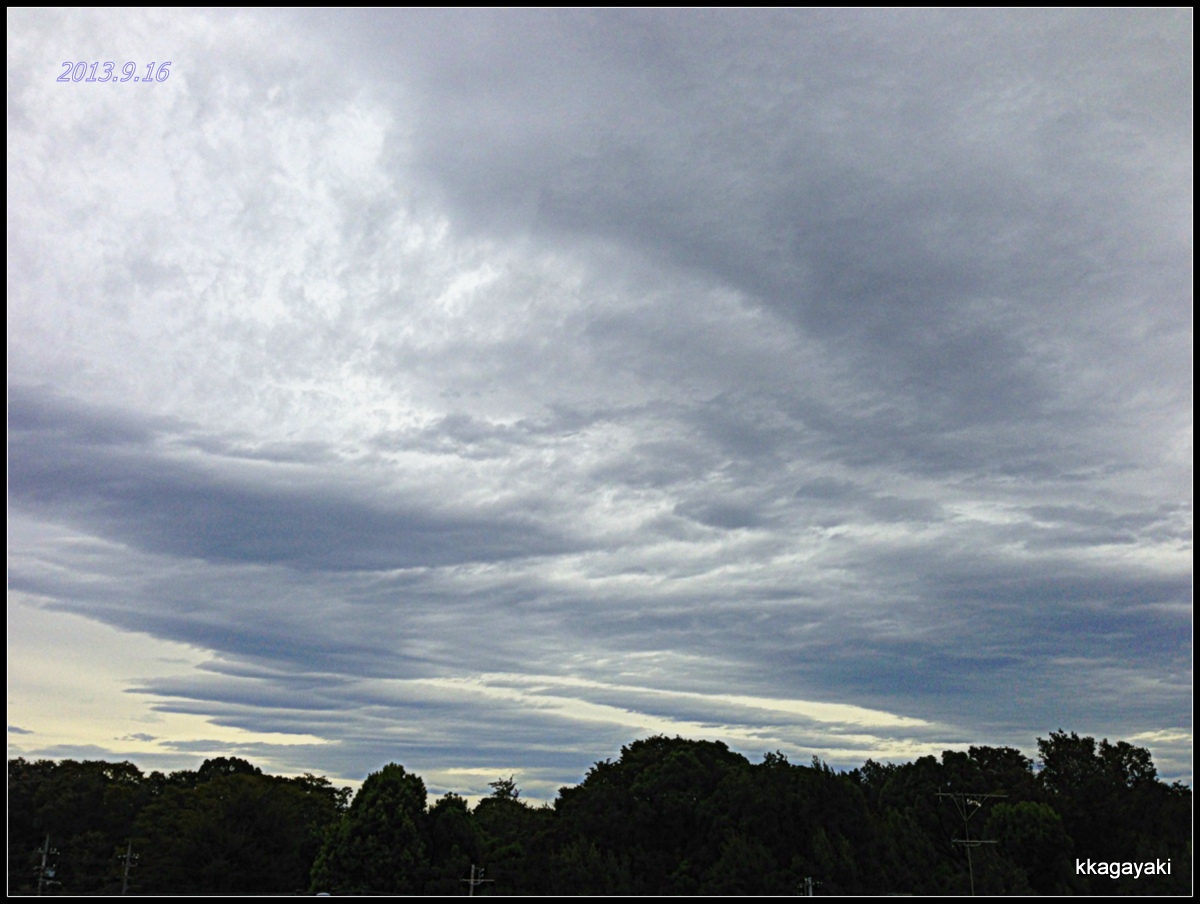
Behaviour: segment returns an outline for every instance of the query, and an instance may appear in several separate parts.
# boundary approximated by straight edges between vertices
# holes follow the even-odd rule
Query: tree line
[[[367,778],[356,795],[320,776],[273,777],[239,757],[208,759],[198,770],[144,774],[131,763],[9,760],[9,894],[142,894],[467,894],[472,879],[476,895],[551,894],[798,894],[811,882],[816,894],[1002,894],[1178,894],[1191,892],[1191,789],[1160,780],[1147,749],[1060,731],[1038,741],[1038,763],[1013,748],[973,747],[899,765],[873,762],[841,773],[818,761],[793,765],[782,753],[768,753],[756,764],[719,742],[657,736],[623,746],[619,759],[597,762],[578,786],[562,788],[553,804],[529,806],[512,780],[500,778],[474,807],[452,792],[429,805],[423,779],[392,762]],[[1171,873],[1111,876],[1079,869],[1083,863],[1169,862]]]

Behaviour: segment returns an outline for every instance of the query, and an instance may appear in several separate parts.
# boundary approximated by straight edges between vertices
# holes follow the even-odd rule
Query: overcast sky
[[[989,743],[1036,753],[1035,738],[1060,728],[1149,746],[1164,776],[1191,780],[1192,16],[1190,10],[978,11],[55,12],[8,11],[8,226],[9,756],[132,759],[144,768],[194,768],[205,756],[240,755],[269,770],[357,780],[393,759],[424,777],[431,790],[478,794],[502,774],[543,800],[634,739],[658,733],[720,739],[756,760],[767,750],[846,767]],[[169,62],[164,82],[58,82],[67,62]]]

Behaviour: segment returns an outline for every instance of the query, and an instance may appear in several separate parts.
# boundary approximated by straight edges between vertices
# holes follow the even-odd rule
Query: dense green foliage
[[[274,893],[306,890],[313,862],[328,830],[339,823],[350,789],[335,789],[326,779],[307,775],[296,779],[269,776],[237,757],[206,760],[199,770],[143,775],[132,763],[9,760],[9,893],[36,893],[42,858],[39,852],[48,835],[57,854],[49,858],[55,881],[43,893],[108,894],[121,892],[126,853],[131,850],[137,858],[128,873],[130,893]]]
[[[796,894],[810,877],[818,894],[969,893],[971,880],[978,894],[1190,893],[1191,889],[1191,790],[1159,781],[1147,750],[1055,731],[1038,742],[1039,765],[1012,748],[975,747],[897,766],[872,762],[845,774],[817,762],[797,766],[776,752],[754,764],[719,742],[654,737],[625,746],[618,760],[595,763],[579,786],[563,788],[553,806],[530,807],[510,778],[492,782],[493,794],[474,806],[450,793],[428,806],[424,781],[394,763],[369,776],[353,800],[322,777],[279,778],[236,758],[208,760],[198,771],[143,775],[132,763],[9,761],[9,892],[35,892],[46,835],[58,851],[50,894],[119,892],[124,854],[131,843],[139,858],[130,880],[131,893],[271,893],[288,892],[465,894],[473,866],[483,870],[475,894]],[[1077,875],[1076,862],[1169,861],[1170,876]],[[961,837],[994,842],[972,848],[970,869]]]
[[[429,857],[425,786],[421,779],[393,763],[367,778],[346,815],[333,829],[320,852],[312,872],[314,885],[322,889],[348,893],[414,894],[423,891]]]

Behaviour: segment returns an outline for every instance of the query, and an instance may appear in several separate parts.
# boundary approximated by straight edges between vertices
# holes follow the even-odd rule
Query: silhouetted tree
[[[344,817],[331,831],[313,867],[311,887],[315,891],[376,894],[413,894],[422,892],[429,869],[425,785],[418,776],[407,773],[402,766],[392,763],[367,778]]]
[[[293,893],[307,888],[314,857],[325,831],[339,819],[344,793],[321,778],[286,779],[238,769],[213,776],[193,787],[172,787],[144,809],[137,821],[134,844],[140,856],[135,888],[140,893],[247,894]]]

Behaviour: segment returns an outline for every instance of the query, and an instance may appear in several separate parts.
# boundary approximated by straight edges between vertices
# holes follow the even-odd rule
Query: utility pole
[[[122,897],[126,895],[128,887],[130,870],[136,865],[137,856],[132,853],[132,838],[128,843],[127,850],[124,856],[124,863],[121,892]]]
[[[40,864],[38,870],[38,880],[37,895],[41,896],[47,886],[60,884],[53,879],[56,872],[56,865],[50,862],[52,857],[56,858],[59,852],[50,846],[50,835],[47,833],[41,852]]]
[[[951,839],[954,844],[962,845],[966,850],[969,871],[971,895],[975,895],[972,858],[971,853],[972,848],[985,844],[995,844],[996,840],[971,839],[969,833],[969,821],[972,816],[981,809],[987,799],[1007,797],[1006,793],[937,792],[937,797],[947,797],[951,799],[963,820],[964,824],[964,837]]]
[[[471,864],[471,875],[470,879],[463,879],[459,881],[469,886],[469,896],[474,896],[476,886],[490,882],[495,882],[491,879],[483,879],[484,872],[483,868],[477,868],[475,864]]]

